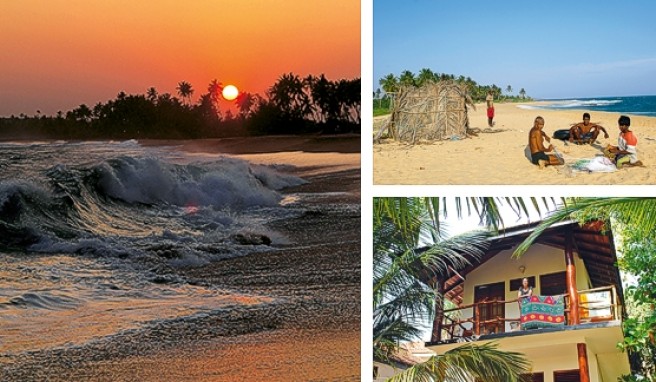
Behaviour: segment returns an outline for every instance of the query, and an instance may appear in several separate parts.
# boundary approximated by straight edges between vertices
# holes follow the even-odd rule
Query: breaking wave
[[[47,169],[38,180],[8,179],[0,181],[0,247],[20,249],[37,252],[78,253],[117,256],[131,256],[147,253],[182,264],[198,264],[207,255],[235,255],[234,234],[241,233],[238,241],[243,242],[243,231],[249,235],[262,227],[242,217],[252,210],[266,210],[265,216],[285,215],[285,210],[277,208],[282,198],[277,190],[304,183],[303,179],[281,173],[267,166],[255,166],[239,159],[223,158],[216,161],[181,165],[168,163],[156,158],[119,157],[104,160],[92,165],[73,167],[61,164]]]
[[[570,108],[601,107],[619,104],[624,101],[620,99],[611,99],[609,100],[597,99],[584,100],[574,99],[571,100],[565,100],[557,101],[544,106],[547,108],[563,109]]]

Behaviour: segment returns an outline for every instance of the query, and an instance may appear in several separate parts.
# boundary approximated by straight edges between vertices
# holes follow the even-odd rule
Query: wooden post
[[[578,357],[579,370],[580,376],[580,382],[590,382],[589,368],[588,363],[586,344],[584,343],[577,343]]]
[[[481,335],[480,334],[480,307],[479,303],[475,303],[474,308],[474,334],[477,336]]]
[[[441,337],[442,327],[444,311],[444,301],[443,284],[441,281],[441,277],[438,277],[433,284],[434,284],[434,290],[436,295],[435,302],[435,315],[433,325],[431,338],[431,342],[441,342]]]
[[[572,233],[569,229],[566,234],[565,256],[566,264],[566,277],[567,291],[569,296],[570,304],[569,308],[570,314],[569,325],[577,325],[580,323],[579,312],[579,297],[576,282],[576,267],[574,262],[573,247],[573,238]]]

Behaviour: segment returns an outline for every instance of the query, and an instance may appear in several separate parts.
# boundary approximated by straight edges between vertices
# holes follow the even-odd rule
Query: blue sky
[[[656,23],[652,20],[656,12],[656,2],[643,0],[633,1],[505,1],[497,2],[472,0],[464,2],[441,0],[411,0],[405,1],[375,0],[373,6],[374,90],[379,87],[379,79],[390,73],[398,75],[406,69],[416,73],[424,67],[440,73],[469,76],[480,84],[495,84],[505,90],[507,85],[512,85],[515,94],[523,87],[531,97],[540,99],[643,95],[656,95]]]

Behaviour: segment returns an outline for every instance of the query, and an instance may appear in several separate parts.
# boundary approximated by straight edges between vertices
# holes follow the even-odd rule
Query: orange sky
[[[241,90],[263,94],[282,73],[293,72],[302,76],[323,73],[330,79],[360,77],[360,0],[210,0],[185,2],[176,0],[114,0],[108,1],[70,0],[34,0],[4,1],[0,3],[0,116],[23,113],[33,116],[38,108],[44,114],[53,114],[58,110],[67,111],[83,103],[91,106],[115,97],[118,92],[143,93],[152,85],[162,92],[174,93],[177,83],[184,80],[191,83],[194,89],[194,101],[207,89],[207,85],[214,77],[225,85],[234,84]]]

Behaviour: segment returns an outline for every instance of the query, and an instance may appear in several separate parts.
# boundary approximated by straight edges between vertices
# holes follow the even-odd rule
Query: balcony
[[[571,306],[568,295],[564,295],[564,325],[559,328],[533,329],[522,329],[521,318],[518,314],[513,317],[501,312],[508,312],[519,311],[518,299],[502,301],[485,301],[444,310],[441,322],[439,343],[469,342],[481,338],[494,338],[530,334],[547,331],[569,330],[587,327],[602,327],[611,323],[618,325],[621,321],[621,306],[615,286],[606,286],[597,288],[578,291],[579,303],[578,315],[579,322],[576,326],[572,324]]]

